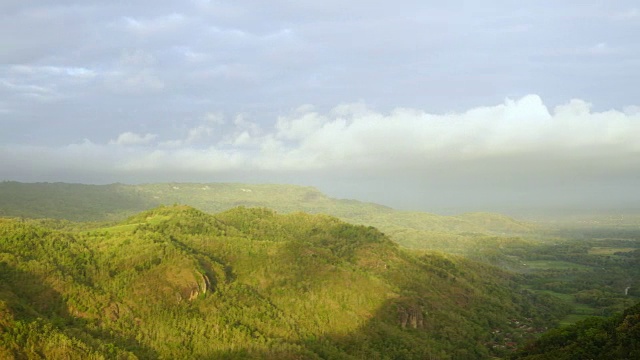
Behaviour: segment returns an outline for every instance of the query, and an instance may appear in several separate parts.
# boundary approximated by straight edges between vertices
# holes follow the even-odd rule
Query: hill
[[[510,235],[527,234],[536,229],[535,225],[517,221],[499,214],[477,213],[454,216],[444,216],[420,212],[399,211],[381,205],[350,200],[330,198],[314,188],[290,185],[211,183],[208,184],[180,183],[129,185],[120,184],[102,185],[93,185],[54,183],[23,183],[7,181],[0,183],[0,216],[13,216],[35,218],[52,218],[76,221],[90,221],[121,220],[135,213],[161,205],[186,204],[210,213],[222,211],[239,206],[271,208],[281,213],[302,212],[331,215],[352,223],[374,226],[391,236],[393,240],[406,247],[437,249],[463,253],[478,241],[477,234],[498,235]]]
[[[462,256],[520,274],[528,289],[542,295],[552,295],[572,308],[571,313],[561,320],[563,324],[569,324],[593,315],[604,316],[620,311],[636,302],[640,294],[640,278],[636,264],[640,244],[637,240],[640,235],[636,218],[628,216],[545,226],[518,221],[499,214],[475,213],[447,216],[418,212],[400,211],[379,205],[349,200],[332,199],[313,188],[287,185],[165,183],[161,184],[127,185],[120,184],[96,185],[2,182],[0,186],[0,214],[32,218],[51,217],[59,220],[37,220],[41,226],[60,230],[81,228],[89,230],[101,223],[73,223],[63,219],[117,223],[138,212],[164,204],[182,203],[198,207],[210,213],[228,210],[238,206],[258,206],[274,208],[281,213],[291,214],[300,211],[317,214],[328,214],[350,223],[376,227],[392,240],[406,248],[434,250]]]
[[[431,252],[407,252],[375,228],[348,224],[332,216],[300,213],[280,214],[266,209],[237,207],[212,216],[188,206],[169,206],[145,211],[103,228],[65,222],[16,219],[0,219],[0,355],[6,358],[191,358],[373,359],[476,359],[502,354],[548,326],[566,310],[549,296],[539,295],[519,288],[519,276],[459,257]]]
[[[640,359],[640,303],[619,314],[606,318],[590,318],[567,327],[552,330],[527,346],[512,357],[512,359],[533,360],[551,359],[555,360],[572,359]]]

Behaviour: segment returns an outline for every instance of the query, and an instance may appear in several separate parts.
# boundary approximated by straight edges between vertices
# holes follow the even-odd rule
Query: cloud
[[[43,66],[21,65],[14,65],[9,68],[9,72],[18,75],[24,75],[34,77],[41,76],[39,77],[54,76],[64,76],[73,78],[88,79],[94,78],[96,76],[96,72],[90,69],[82,67],[62,66]]]
[[[200,126],[190,129],[189,128],[188,134],[186,139],[186,143],[194,143],[209,136],[213,133],[213,128],[209,126],[205,125],[200,125]]]
[[[175,31],[186,23],[188,20],[184,14],[172,13],[171,14],[149,19],[143,19],[126,16],[122,18],[126,28],[133,33],[140,36],[146,36],[162,34],[162,33]]]
[[[122,53],[115,68],[111,71],[105,74],[104,78],[108,89],[116,93],[135,94],[156,93],[165,89],[165,83],[160,77],[155,69],[156,59],[153,55],[145,51],[139,49],[134,51],[126,51]]]
[[[52,86],[45,86],[29,84],[17,84],[7,80],[0,80],[0,93],[7,93],[17,97],[23,98],[30,101],[34,100],[40,102],[48,102],[60,99],[63,96]]]
[[[165,89],[165,84],[153,71],[146,69],[129,73],[123,72],[112,72],[107,79],[107,85],[113,92],[129,94],[142,94],[150,92],[159,92]]]
[[[309,105],[299,107],[294,113],[293,116],[282,116],[278,118],[276,125],[276,137],[288,140],[300,140],[309,136],[318,130],[328,119],[313,111],[313,107]]]
[[[205,123],[213,125],[224,125],[226,121],[225,120],[223,115],[218,113],[211,112],[207,112],[209,113],[204,114],[202,118],[203,119]]]
[[[617,187],[611,199],[620,199],[619,192],[634,191],[629,187],[640,174],[640,142],[640,113],[629,107],[625,112],[614,110],[597,112],[587,101],[575,99],[550,110],[536,94],[507,100],[500,104],[472,108],[466,111],[436,114],[417,109],[400,108],[384,113],[372,110],[362,103],[340,105],[323,113],[308,105],[293,109],[290,114],[276,118],[271,127],[259,127],[248,116],[238,116],[225,128],[216,128],[217,137],[212,137],[214,131],[208,116],[202,117],[204,123],[188,130],[181,138],[126,132],[103,145],[87,141],[63,147],[21,146],[5,146],[0,161],[4,170],[0,176],[32,173],[34,168],[43,173],[57,173],[63,169],[69,174],[84,174],[82,178],[94,178],[103,173],[117,181],[142,178],[148,181],[223,179],[230,181],[246,181],[250,179],[274,182],[296,179],[335,189],[339,181],[356,194],[369,186],[375,199],[398,203],[383,196],[386,184],[403,184],[400,194],[422,188],[422,195],[408,198],[407,202],[438,199],[438,203],[461,203],[460,196],[479,201],[542,201],[534,195],[546,191],[549,201],[585,199],[602,193],[602,189]]]
[[[97,75],[96,71],[83,67],[66,66],[14,65],[8,65],[4,66],[0,65],[0,94],[16,108],[24,107],[32,108],[34,103],[49,104],[70,98],[75,95],[78,87],[87,86]],[[17,106],[18,101],[21,106]]]
[[[180,177],[198,172],[208,179],[238,171],[252,171],[256,174],[331,172],[332,176],[310,176],[310,180],[364,177],[371,182],[393,172],[434,184],[433,180],[454,173],[467,178],[516,177],[506,173],[511,167],[539,180],[543,174],[564,171],[571,159],[609,158],[591,162],[601,170],[612,166],[637,168],[627,157],[634,149],[630,134],[637,135],[634,123],[636,115],[639,44],[631,34],[638,33],[638,6],[634,1],[624,0],[612,5],[579,2],[531,3],[502,2],[499,7],[470,2],[461,8],[457,2],[407,1],[400,6],[392,2],[284,1],[155,1],[119,2],[66,0],[58,1],[0,1],[0,144],[6,147],[24,146],[18,155],[28,164],[30,150],[39,158],[39,150],[58,157],[51,162],[84,171],[64,147],[85,138],[92,140],[80,159],[95,155],[118,177],[134,179],[135,167],[144,165],[143,172],[178,176],[169,169],[180,167]],[[132,131],[140,138],[127,145],[117,145],[118,135]],[[5,177],[33,171],[18,163],[13,171],[0,168]],[[535,171],[519,164],[517,159],[538,164]],[[154,139],[144,141],[146,134],[156,134]],[[611,161],[615,153],[625,161]],[[115,169],[113,163],[131,165]]]
[[[126,67],[146,67],[153,66],[156,62],[156,58],[151,54],[142,50],[138,49],[133,51],[127,51],[123,52],[119,60],[119,65]]]
[[[118,138],[109,142],[110,145],[128,146],[135,145],[146,145],[152,142],[158,135],[153,134],[149,134],[141,135],[134,133],[130,132],[126,132],[119,135]]]
[[[191,166],[193,171],[201,171],[199,164],[205,167],[241,167],[251,169],[294,170],[350,168],[385,171],[397,168],[423,168],[431,163],[481,161],[488,158],[521,156],[548,157],[551,164],[554,154],[566,158],[588,158],[597,152],[625,155],[636,154],[640,149],[640,115],[636,112],[611,110],[603,112],[593,112],[591,104],[577,98],[550,111],[538,95],[529,95],[516,100],[506,99],[503,104],[473,108],[459,113],[432,114],[418,109],[399,108],[387,113],[376,112],[359,103],[341,105],[324,114],[319,113],[309,106],[300,107],[287,116],[278,117],[271,129],[261,128],[244,116],[236,116],[232,127],[225,130],[227,136],[198,150],[194,144],[213,134],[214,129],[206,123],[189,129],[183,139],[163,139],[163,143],[168,149],[160,149],[152,143],[159,135],[124,132],[107,144],[123,146],[146,145],[137,152],[127,154],[135,158],[144,153],[144,157],[153,159],[145,168],[153,167],[153,163],[178,166],[183,170]],[[184,163],[185,154],[191,159]],[[141,163],[132,159],[131,164]]]
[[[624,113],[629,116],[640,115],[640,106],[637,106],[634,105],[630,106],[626,106],[623,110]]]

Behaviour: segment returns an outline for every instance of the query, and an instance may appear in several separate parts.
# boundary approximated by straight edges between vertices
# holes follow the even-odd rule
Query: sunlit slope
[[[550,300],[519,289],[516,277],[497,269],[459,258],[431,253],[408,253],[374,228],[347,224],[331,216],[299,213],[280,215],[265,209],[235,208],[213,216],[184,205],[151,209],[107,228],[72,232],[57,231],[31,221],[7,220],[0,221],[0,307],[5,315],[0,330],[0,354],[13,354],[17,358],[50,351],[57,342],[73,343],[68,352],[70,358],[248,358],[334,358],[341,359],[380,358],[481,358],[506,351],[505,344],[518,342],[563,312]]]
[[[399,211],[376,204],[330,198],[314,188],[289,185],[228,184],[220,183],[203,184],[183,183],[174,183],[135,185],[88,185],[53,183],[26,184],[13,182],[2,182],[0,186],[0,215],[8,216],[41,217],[59,218],[78,221],[121,219],[136,212],[162,204],[186,204],[210,213],[222,211],[238,206],[270,208],[282,213],[288,213],[300,211],[316,214],[328,214],[353,223],[375,226],[391,236],[393,240],[407,247],[440,249],[444,250],[458,246],[466,246],[467,241],[475,242],[478,234],[501,236],[527,234],[535,229],[533,225],[517,221],[502,215],[487,213],[472,213],[455,216],[444,216],[420,212]]]
[[[93,285],[98,272],[96,259],[91,249],[74,235],[61,233],[13,220],[0,219],[0,359],[102,359],[107,358],[136,359],[133,353],[123,349],[126,340],[95,325],[103,320],[103,311],[109,302],[109,295]]]

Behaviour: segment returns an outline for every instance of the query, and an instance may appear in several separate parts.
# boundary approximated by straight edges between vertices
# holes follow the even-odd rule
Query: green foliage
[[[95,351],[107,340],[116,350],[146,358],[192,354],[222,358],[272,357],[335,358],[380,358],[387,350],[398,357],[471,358],[507,353],[511,347],[560,319],[565,325],[593,315],[608,316],[633,305],[640,297],[640,247],[637,221],[627,216],[623,225],[614,220],[545,228],[495,214],[477,213],[450,216],[398,211],[379,205],[330,198],[312,188],[286,185],[200,184],[93,185],[4,182],[0,184],[0,215],[39,219],[0,220],[0,264],[5,264],[8,289],[2,295],[10,315],[23,322],[39,321],[71,339],[79,339]],[[424,333],[399,326],[418,322],[418,313],[431,319]],[[224,211],[213,216],[188,206],[155,206],[174,203],[194,205],[208,212]],[[218,326],[213,339],[201,321]],[[245,316],[236,310],[246,302],[252,304]],[[184,340],[181,331],[201,333]],[[421,251],[402,251],[396,244]],[[486,266],[468,259],[498,267]]]
[[[589,318],[570,326],[552,330],[546,333],[535,341],[529,344],[512,357],[513,359],[640,359],[640,303],[619,314],[606,318]]]
[[[404,246],[416,248],[432,248],[441,240],[432,238],[437,234],[445,238],[455,235],[452,239],[467,238],[469,234],[517,234],[528,233],[535,229],[533,225],[517,221],[501,215],[485,213],[472,213],[455,216],[442,216],[428,213],[399,211],[380,205],[350,200],[331,199],[314,188],[288,185],[242,184],[216,183],[203,184],[191,183],[175,183],[132,185],[117,184],[107,185],[90,185],[55,183],[43,183],[29,184],[14,182],[0,182],[0,216],[15,216],[64,219],[75,221],[100,221],[122,219],[133,214],[163,204],[186,204],[210,213],[224,211],[241,206],[273,209],[282,213],[304,212],[314,214],[327,214],[353,223],[376,227],[392,235],[394,240]],[[394,236],[399,232],[404,232],[403,236]]]
[[[157,207],[101,228],[44,221],[0,220],[0,311],[4,320],[0,327],[0,355],[9,358],[127,358],[317,359],[404,358],[476,359],[507,352],[501,344],[522,342],[563,312],[559,305],[518,288],[517,277],[499,269],[455,256],[426,251],[418,253],[403,250],[375,228],[348,224],[331,216],[299,213],[281,215],[263,208],[235,208],[213,216],[186,206]]]
[[[114,220],[161,204],[155,199],[139,192],[136,188],[122,184],[100,185],[69,184],[61,183],[40,183],[30,184],[8,181],[0,182],[0,216],[65,219],[75,221]]]

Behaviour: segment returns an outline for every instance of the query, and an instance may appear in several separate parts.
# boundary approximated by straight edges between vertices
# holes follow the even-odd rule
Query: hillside
[[[133,185],[96,185],[1,182],[0,187],[0,214],[30,218],[50,217],[55,219],[38,219],[40,226],[61,230],[68,229],[90,229],[101,224],[84,222],[79,224],[60,219],[109,222],[113,225],[138,212],[164,204],[182,203],[195,206],[211,213],[228,210],[238,206],[259,206],[277,209],[279,213],[291,214],[300,211],[317,214],[328,214],[350,223],[376,227],[392,240],[406,248],[435,251],[462,256],[520,274],[527,288],[539,294],[552,295],[573,309],[561,322],[565,325],[593,315],[602,316],[612,314],[632,305],[640,297],[640,273],[636,265],[640,232],[634,217],[594,220],[584,223],[555,224],[544,226],[518,221],[499,214],[483,213],[470,213],[453,216],[443,216],[419,212],[400,211],[379,205],[349,200],[331,199],[314,188],[288,185],[210,184],[176,183]]]
[[[237,207],[212,216],[188,206],[170,206],[144,211],[112,225],[93,229],[82,224],[13,219],[0,220],[0,355],[5,358],[112,358],[116,359],[185,358],[243,359],[247,358],[316,359],[395,359],[474,359],[503,354],[552,323],[567,311],[549,296],[538,295],[520,288],[518,276],[462,258],[429,252],[406,252],[373,227],[351,225],[331,216],[296,213],[281,215],[266,209]]]
[[[640,303],[619,314],[606,318],[590,318],[564,328],[556,329],[545,334],[539,339],[531,343],[512,357],[512,359],[533,360],[551,359],[555,360],[572,359],[640,359]]]
[[[175,183],[133,185],[116,184],[106,185],[93,185],[54,183],[33,183],[1,182],[0,187],[0,216],[13,216],[35,218],[52,218],[76,221],[92,221],[121,220],[135,213],[161,205],[186,204],[210,213],[224,211],[239,206],[270,208],[282,213],[302,212],[331,215],[352,223],[375,226],[391,236],[393,240],[406,247],[448,250],[461,253],[478,241],[476,234],[501,235],[528,234],[536,228],[531,224],[517,221],[502,215],[485,213],[464,214],[457,216],[444,216],[420,212],[399,211],[380,205],[352,200],[333,199],[313,188],[289,185],[211,183],[207,184]]]

